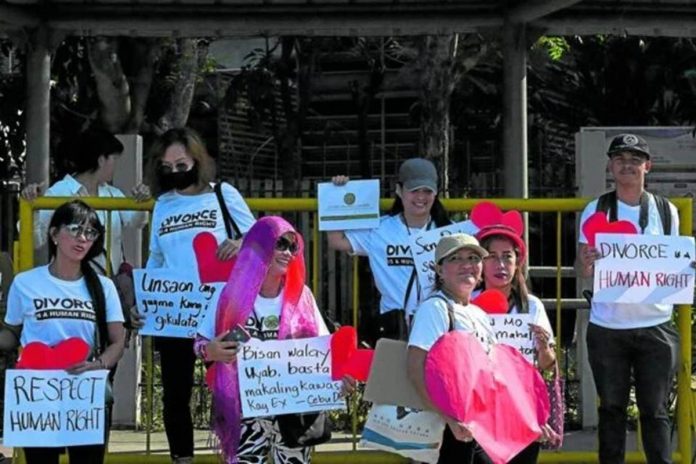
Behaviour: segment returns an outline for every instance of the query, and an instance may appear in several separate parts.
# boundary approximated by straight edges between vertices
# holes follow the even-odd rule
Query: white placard
[[[435,255],[435,249],[441,237],[458,233],[462,233],[474,235],[478,232],[478,228],[469,220],[430,230],[411,236],[411,250],[421,290],[421,295],[428,295],[435,281],[435,273],[433,268]]]
[[[49,447],[103,444],[105,436],[105,393],[108,370],[89,371],[79,375],[72,375],[63,370],[44,370],[12,369],[6,371],[4,403],[3,444],[7,446],[28,447]]]
[[[331,380],[331,361],[330,342],[331,336],[325,336],[302,339],[261,341],[255,338],[243,344],[237,356],[240,393],[243,417],[247,418],[283,414],[309,412],[345,408],[345,399],[341,397],[341,382]]]
[[[493,314],[489,315],[491,326],[496,335],[497,342],[503,344],[509,345],[515,348],[529,361],[533,364],[535,348],[533,334],[529,324],[535,323],[530,314],[523,314],[515,313],[513,314]]]
[[[330,182],[317,184],[319,230],[324,231],[361,229],[372,229],[378,227],[380,222],[379,200],[380,188],[379,180],[359,180],[347,182],[344,186],[337,186]]]
[[[683,236],[608,234],[602,233],[596,235],[596,246],[602,257],[595,262],[593,301],[607,303],[640,303],[689,304],[693,303],[694,279],[694,269],[689,266],[694,259],[694,238]]]
[[[224,283],[211,283],[201,284],[197,277],[191,277],[190,272],[174,269],[137,269],[133,270],[137,308],[145,319],[145,326],[138,331],[142,335],[163,336],[183,338],[191,338],[195,337],[199,325],[203,320],[206,311],[215,310]]]

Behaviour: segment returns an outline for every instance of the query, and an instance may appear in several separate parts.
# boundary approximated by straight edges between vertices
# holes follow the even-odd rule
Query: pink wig
[[[314,314],[314,298],[310,290],[304,285],[305,280],[304,245],[301,235],[284,219],[274,216],[267,216],[258,220],[247,233],[235,261],[227,283],[222,291],[216,314],[216,334],[221,334],[239,324],[243,326],[252,312],[255,302],[272,262],[276,243],[280,237],[288,233],[295,234],[299,248],[296,255],[289,264],[282,292],[282,301],[278,339],[312,337],[318,335],[318,329]],[[241,407],[236,363],[224,363],[216,362],[211,368],[214,416],[213,426],[228,464],[237,463],[236,453],[240,438]]]

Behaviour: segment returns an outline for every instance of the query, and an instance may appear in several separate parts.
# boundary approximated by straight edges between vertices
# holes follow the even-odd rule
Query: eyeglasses
[[[63,226],[68,233],[68,234],[74,238],[78,238],[81,234],[88,241],[93,241],[97,239],[100,234],[98,230],[94,228],[80,224],[72,224],[68,225]]]
[[[478,254],[474,254],[467,256],[460,256],[455,254],[444,258],[444,262],[456,264],[458,265],[461,264],[476,266],[475,265],[481,264],[482,259]]]
[[[160,164],[159,169],[161,173],[165,174],[169,174],[175,172],[185,172],[191,169],[193,165],[189,165],[188,163],[182,162],[178,162],[173,166],[166,164]]]
[[[622,165],[639,166],[647,161],[647,159],[643,157],[637,156],[633,156],[629,158],[624,158],[621,156],[615,156],[610,159],[614,162]]]
[[[484,261],[489,262],[500,262],[504,264],[511,264],[515,262],[516,256],[512,254],[507,253],[502,255],[498,256],[491,254],[489,254],[485,259],[484,257]]]
[[[299,251],[299,245],[296,241],[292,241],[282,236],[275,244],[275,250],[282,252],[287,251],[294,255]]]

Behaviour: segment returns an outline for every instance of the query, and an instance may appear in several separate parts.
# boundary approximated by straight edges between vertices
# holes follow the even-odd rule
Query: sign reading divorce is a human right
[[[138,331],[142,335],[163,336],[183,338],[193,338],[197,332],[198,327],[207,311],[215,311],[224,283],[209,283],[201,284],[197,274],[175,269],[135,269],[133,273],[137,307],[140,314],[144,316],[145,326]]]
[[[597,234],[596,246],[602,256],[595,263],[593,301],[607,303],[638,303],[689,304],[693,303],[694,279],[694,270],[691,266],[694,256],[694,237],[615,234]]]
[[[341,395],[341,382],[331,380],[331,364],[330,335],[303,339],[261,341],[253,338],[242,344],[237,356],[239,385],[243,417],[247,418],[280,414],[311,412],[345,408],[345,401]]]
[[[103,444],[105,436],[105,395],[108,370],[95,370],[76,375],[69,374],[63,370],[45,370],[13,369],[6,371],[4,403],[3,444],[7,446],[28,447],[49,447]]]

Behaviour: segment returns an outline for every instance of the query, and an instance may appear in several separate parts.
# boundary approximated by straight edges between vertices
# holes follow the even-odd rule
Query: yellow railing
[[[681,304],[677,310],[677,324],[681,339],[678,379],[677,427],[678,447],[673,456],[674,462],[689,463],[691,452],[690,380],[691,376],[691,306]],[[561,325],[561,295],[562,229],[561,224],[562,214],[581,211],[590,199],[586,198],[566,199],[488,199],[504,209],[515,209],[526,212],[556,213],[556,322],[557,346],[560,347]],[[33,210],[54,209],[71,198],[43,197],[31,202],[20,200],[19,271],[33,268],[33,233],[34,225]],[[250,198],[246,200],[252,211],[277,212],[317,212],[317,199]],[[152,210],[153,201],[139,203],[129,199],[101,198],[81,198],[95,209],[111,211],[116,210]],[[539,459],[541,463],[561,462],[565,463],[598,462],[597,452],[574,452],[544,452]],[[680,235],[691,235],[693,219],[691,198],[673,198],[673,202],[680,213]],[[318,262],[319,236],[317,221],[315,214],[312,226],[313,243],[311,261],[312,288],[316,292],[319,288]],[[313,461],[318,464],[330,464],[358,462],[355,451],[320,453]],[[396,456],[378,452],[356,451],[360,453],[359,462],[374,462],[385,463],[408,462]],[[449,212],[469,211],[481,199],[443,199],[442,202]],[[357,323],[358,281],[353,278],[353,322]],[[626,462],[644,462],[643,452],[629,452],[626,456]],[[384,210],[389,208],[393,200],[383,199],[380,206]],[[357,272],[357,260],[353,260],[354,277]]]

